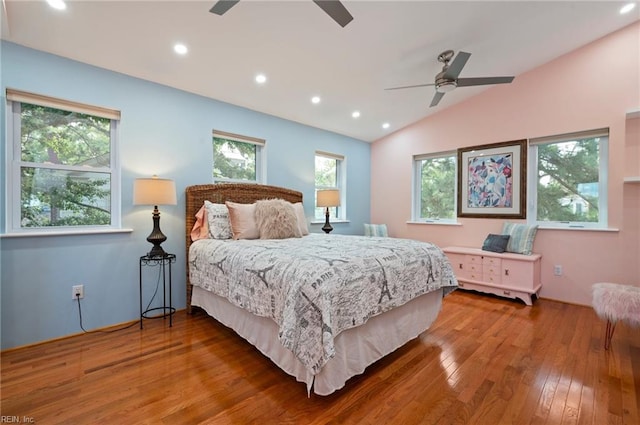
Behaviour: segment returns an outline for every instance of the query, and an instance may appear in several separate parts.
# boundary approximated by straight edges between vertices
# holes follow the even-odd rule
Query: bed
[[[206,201],[220,205],[230,202],[249,206],[262,200],[277,199],[292,205],[302,202],[302,193],[293,190],[269,185],[225,183],[190,186],[186,188],[187,309],[190,314],[198,307],[248,341],[284,371],[306,385],[308,394],[328,395],[342,388],[350,377],[363,373],[366,367],[405,344],[427,330],[439,314],[443,297],[458,286],[447,257],[433,244],[405,239],[383,238],[311,233],[305,236],[279,239],[236,239],[206,238],[193,241],[191,235],[199,212]]]

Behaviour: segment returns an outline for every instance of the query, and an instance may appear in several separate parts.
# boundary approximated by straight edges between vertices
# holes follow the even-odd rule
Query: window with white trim
[[[315,151],[315,192],[324,189],[338,189],[340,192],[340,206],[329,208],[330,218],[346,220],[345,196],[346,180],[346,164],[345,157],[341,155],[319,151]],[[325,218],[325,208],[321,207],[315,207],[315,219],[322,222]]]
[[[549,227],[572,228],[607,228],[607,206],[608,144],[609,132],[607,128],[533,139],[529,140],[529,184],[528,188],[529,198],[527,215],[529,222]]]
[[[240,135],[213,130],[213,181],[244,182],[249,182],[260,183],[264,182],[264,149],[266,144],[265,140],[247,136]]]
[[[11,89],[7,89],[7,175],[7,232],[57,232],[72,229],[120,228],[120,173],[117,152],[117,130],[120,118],[119,111],[44,96]]]
[[[413,221],[434,222],[456,222],[457,165],[456,152],[445,152],[414,156],[413,171]]]

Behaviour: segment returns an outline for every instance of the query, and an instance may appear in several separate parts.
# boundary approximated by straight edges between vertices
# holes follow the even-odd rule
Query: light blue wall
[[[174,306],[185,307],[184,187],[211,182],[212,159],[211,134],[213,129],[262,138],[267,141],[267,183],[299,190],[304,194],[306,216],[314,216],[314,151],[320,150],[343,155],[347,158],[347,207],[349,223],[334,223],[336,233],[362,234],[363,223],[369,221],[370,191],[370,145],[365,142],[127,76],[8,43],[2,42],[0,49],[2,101],[2,178],[5,182],[5,89],[10,88],[121,110],[122,116],[119,134],[122,175],[122,227],[135,229],[132,233],[96,235],[0,238],[0,255],[1,347],[5,349],[82,332],[79,327],[77,305],[71,298],[71,285],[85,284],[85,293],[82,308],[85,329],[92,329],[133,320],[138,317],[138,258],[150,249],[146,239],[152,228],[150,208],[131,205],[133,179],[154,174],[175,180],[178,191],[178,205],[161,207],[161,228],[168,238],[163,247],[179,256],[173,271]],[[153,273],[147,273],[147,291],[152,291],[155,281]],[[6,187],[2,186],[2,227],[5,221],[5,199]],[[311,230],[319,233],[321,225],[311,225]]]

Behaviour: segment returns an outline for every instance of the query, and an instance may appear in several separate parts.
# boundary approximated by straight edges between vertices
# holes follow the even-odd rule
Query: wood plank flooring
[[[521,303],[458,290],[445,299],[442,312],[430,330],[367,369],[364,375],[351,379],[345,388],[328,397],[307,396],[305,386],[281,371],[244,340],[200,311],[192,317],[178,311],[171,329],[164,320],[145,320],[145,329],[132,328],[108,334],[98,332],[1,353],[1,415],[31,419],[38,424],[442,424],[573,424],[640,424],[640,331],[618,324],[610,352],[603,349],[604,325],[590,308],[540,299],[530,308]]]

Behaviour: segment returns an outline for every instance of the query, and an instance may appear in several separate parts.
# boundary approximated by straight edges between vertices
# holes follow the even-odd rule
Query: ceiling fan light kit
[[[447,50],[438,55],[438,61],[443,63],[443,70],[436,75],[434,83],[429,83],[416,85],[388,88],[384,90],[393,90],[431,86],[435,86],[435,94],[430,105],[432,107],[438,105],[445,93],[452,91],[457,87],[465,87],[485,85],[512,83],[514,76],[504,77],[488,77],[458,78],[458,77],[471,55],[470,53],[460,51],[451,62],[454,54],[453,50]]]

